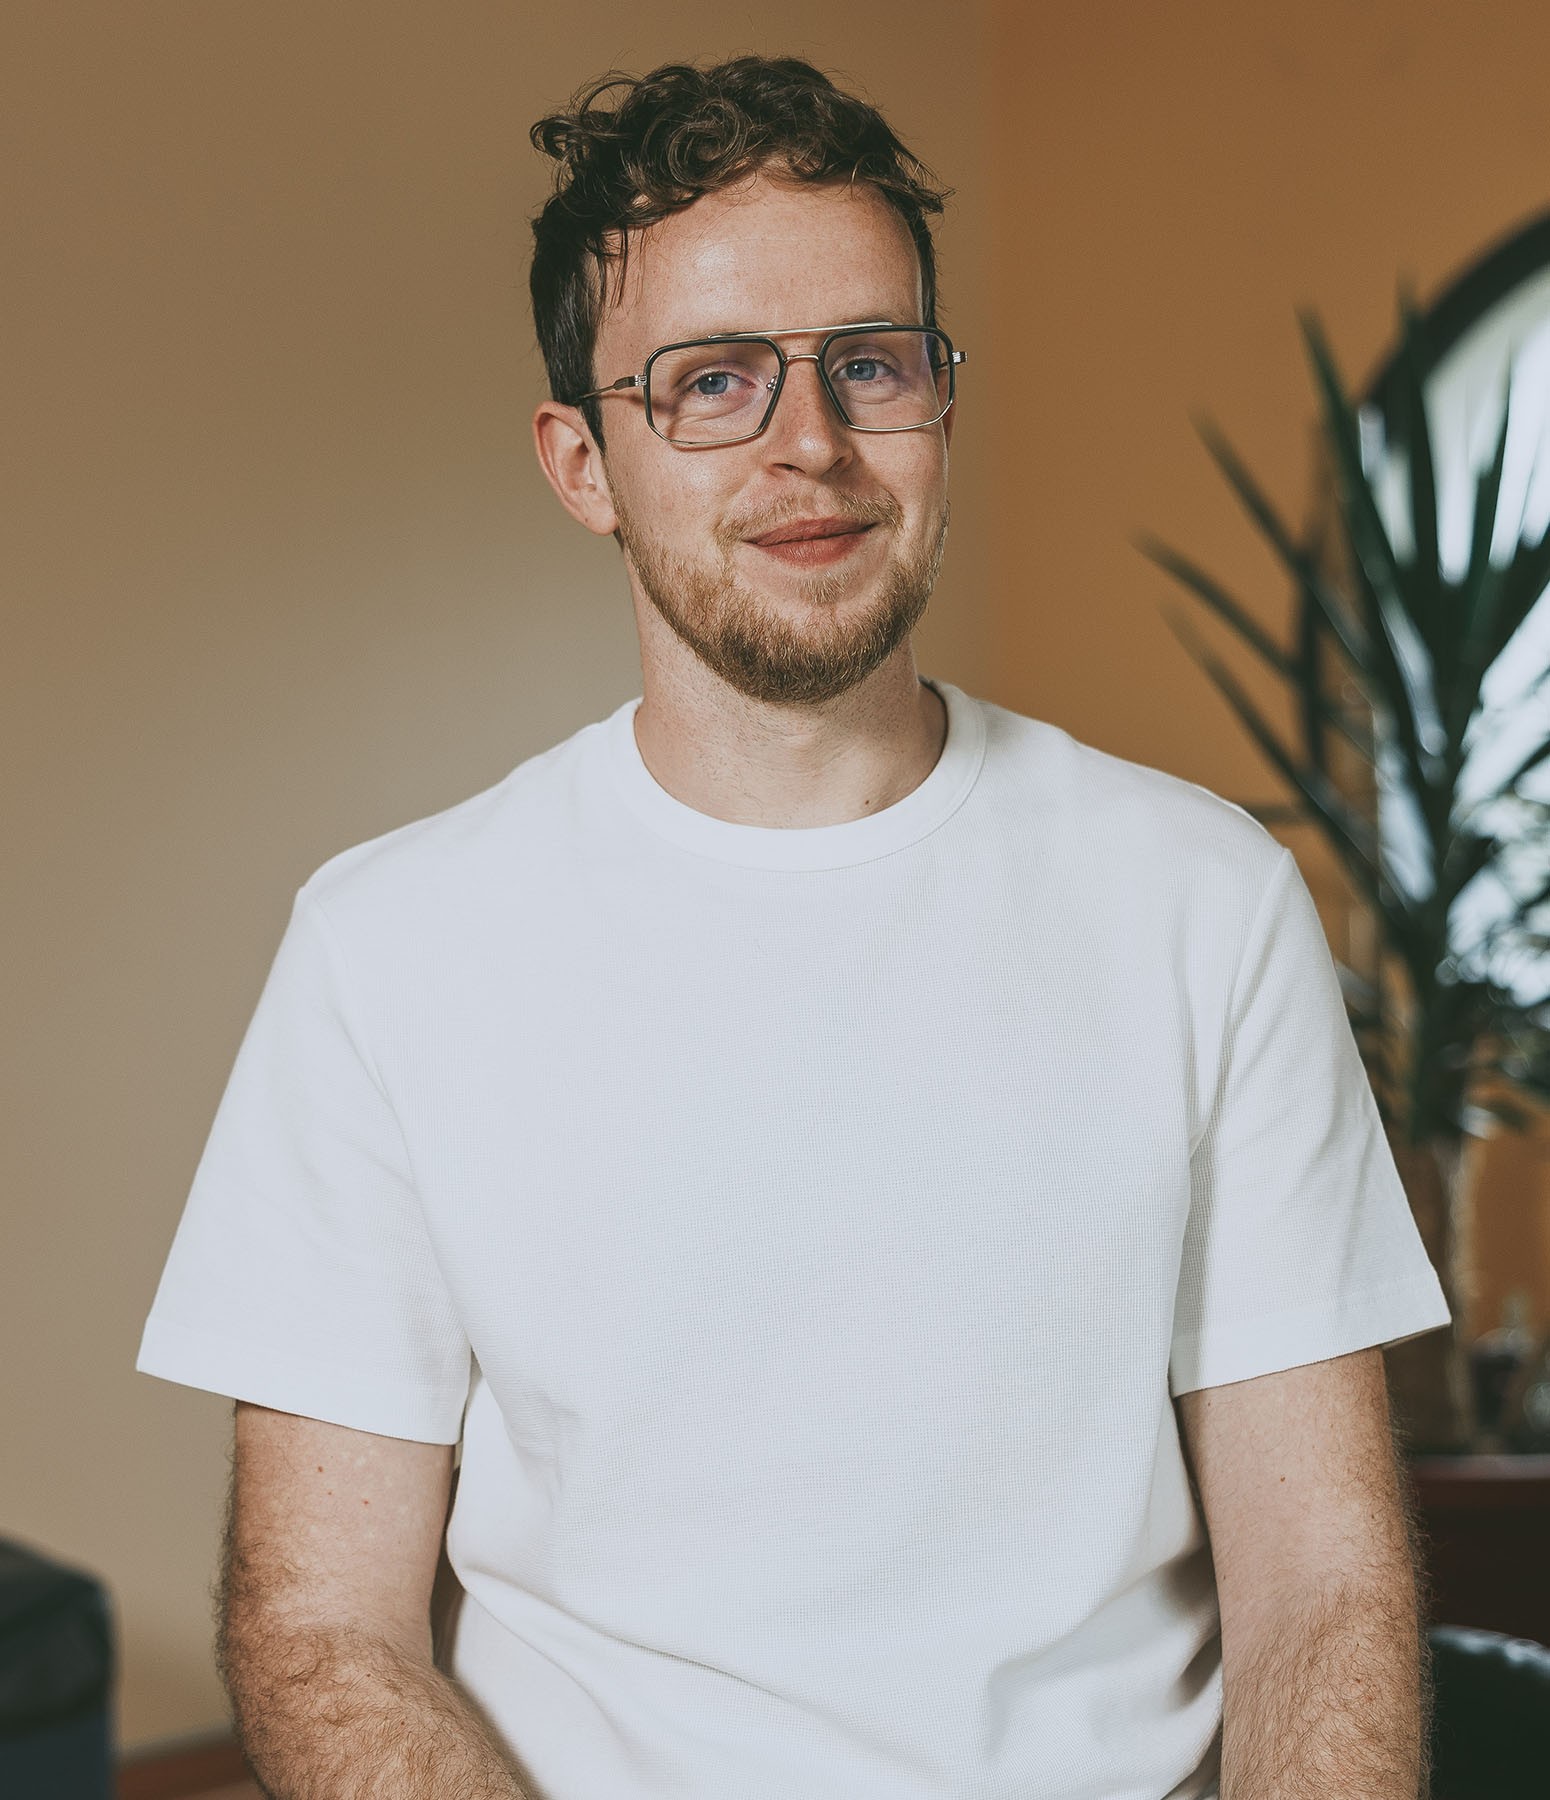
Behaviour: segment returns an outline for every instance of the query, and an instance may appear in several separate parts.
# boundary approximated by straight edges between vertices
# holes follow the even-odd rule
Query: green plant
[[[1497,1447],[1480,1438],[1462,1333],[1467,1272],[1460,1264],[1466,1142],[1476,1113],[1492,1114],[1517,1130],[1532,1123],[1529,1107],[1550,1103],[1550,988],[1523,1000],[1517,982],[1499,979],[1501,950],[1527,953],[1531,968],[1550,970],[1550,937],[1541,921],[1550,899],[1550,806],[1521,785],[1550,755],[1550,729],[1489,792],[1464,777],[1489,717],[1481,695],[1486,676],[1550,584],[1550,528],[1528,542],[1521,519],[1506,561],[1492,556],[1508,439],[1509,405],[1489,465],[1476,476],[1470,550],[1462,573],[1449,574],[1439,554],[1438,482],[1425,401],[1428,354],[1420,321],[1402,301],[1402,339],[1385,425],[1407,466],[1387,523],[1378,481],[1364,465],[1361,411],[1348,397],[1316,317],[1300,319],[1322,405],[1322,441],[1334,492],[1329,538],[1293,534],[1223,436],[1206,420],[1199,427],[1208,449],[1293,581],[1298,610],[1295,648],[1285,651],[1244,606],[1197,564],[1151,537],[1138,547],[1229,625],[1289,687],[1301,742],[1283,743],[1228,669],[1171,607],[1167,619],[1297,797],[1296,808],[1320,828],[1372,919],[1380,949],[1371,980],[1337,962],[1347,1010],[1416,1223],[1449,1305],[1453,1326],[1384,1349],[1394,1420],[1412,1455]],[[1417,821],[1418,858],[1401,870],[1377,826],[1375,803],[1380,791]],[[1465,929],[1458,900],[1473,881],[1491,876],[1508,898],[1507,909],[1482,933]],[[1332,753],[1337,737],[1354,752],[1358,778],[1338,783]],[[1539,730],[1547,669],[1516,704],[1534,707]],[[1396,1000],[1386,971],[1396,964],[1403,977]]]
[[[1535,919],[1550,903],[1550,875],[1542,868],[1524,880],[1524,866],[1550,849],[1550,805],[1521,791],[1524,778],[1550,756],[1550,730],[1487,797],[1467,802],[1461,791],[1486,674],[1550,584],[1550,529],[1527,542],[1521,524],[1508,561],[1491,557],[1511,413],[1506,407],[1493,458],[1477,479],[1468,567],[1451,577],[1440,560],[1437,479],[1424,399],[1428,357],[1421,323],[1402,301],[1402,338],[1390,432],[1408,461],[1404,530],[1391,530],[1363,459],[1361,413],[1348,397],[1317,318],[1300,319],[1322,405],[1322,434],[1336,480],[1335,554],[1290,530],[1226,440],[1208,420],[1198,422],[1204,443],[1292,578],[1301,610],[1297,646],[1285,651],[1242,605],[1198,565],[1152,537],[1139,547],[1227,623],[1291,688],[1302,733],[1298,747],[1283,743],[1230,672],[1171,608],[1168,622],[1225,697],[1325,837],[1376,921],[1384,950],[1405,972],[1409,1005],[1394,1009],[1383,987],[1340,965],[1348,1011],[1385,1122],[1413,1144],[1464,1136],[1473,1106],[1520,1128],[1530,1119],[1501,1086],[1536,1104],[1550,1103],[1550,987],[1526,1003],[1493,973],[1503,947],[1539,953],[1550,969],[1550,935]],[[1366,812],[1332,779],[1330,735],[1348,742],[1368,769],[1399,790],[1421,823],[1425,868],[1401,877]],[[1489,871],[1511,897],[1511,909],[1482,940],[1462,942],[1456,903],[1467,885]],[[1332,696],[1327,649],[1342,659],[1362,702],[1354,712]]]

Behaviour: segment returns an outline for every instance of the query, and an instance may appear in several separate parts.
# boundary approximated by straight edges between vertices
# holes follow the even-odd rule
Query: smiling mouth
[[[834,565],[857,553],[857,546],[873,532],[875,526],[847,521],[805,521],[759,538],[745,540],[748,546],[775,560],[795,568],[816,568]]]
[[[857,548],[874,528],[870,526],[848,526],[843,529],[831,529],[821,533],[766,540],[748,540],[749,546],[769,557],[793,567],[813,568],[833,565],[857,553]]]
[[[820,540],[844,536],[857,536],[873,528],[872,524],[843,519],[803,520],[747,540],[761,548]]]

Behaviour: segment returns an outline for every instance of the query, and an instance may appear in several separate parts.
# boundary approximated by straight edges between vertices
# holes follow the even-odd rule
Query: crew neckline
[[[945,702],[947,735],[937,762],[916,789],[877,813],[827,826],[800,828],[763,827],[720,819],[683,803],[661,786],[646,767],[635,736],[634,718],[644,696],[625,701],[606,721],[608,759],[616,788],[633,813],[656,834],[686,850],[725,862],[780,870],[814,870],[860,864],[915,844],[946,821],[969,796],[983,761],[986,739],[985,721],[978,703],[952,683],[921,677]]]

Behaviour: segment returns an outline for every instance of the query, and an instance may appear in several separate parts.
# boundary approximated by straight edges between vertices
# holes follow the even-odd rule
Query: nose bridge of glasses
[[[816,398],[820,416],[827,418],[831,415],[837,416],[841,424],[849,425],[850,421],[839,401],[823,367],[821,353],[782,353],[785,368],[770,381],[771,398],[766,413],[766,425],[772,424],[778,401],[786,398],[786,380],[792,364],[799,362],[812,362],[815,366],[817,393],[809,396],[808,405]]]

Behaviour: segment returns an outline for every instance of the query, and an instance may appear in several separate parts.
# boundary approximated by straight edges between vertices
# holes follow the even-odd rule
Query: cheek
[[[728,483],[725,470],[712,467],[710,454],[679,453],[683,461],[661,462],[655,459],[614,476],[613,493],[631,515],[659,538],[684,545],[708,539],[728,515],[737,491],[736,483]]]
[[[947,471],[947,448],[941,437],[937,436],[901,450],[895,463],[889,470],[879,472],[885,485],[917,526],[924,526],[935,519],[945,498]]]
[[[945,482],[948,464],[948,435],[938,427],[926,433],[919,434],[921,441],[917,450],[916,466],[919,480],[926,487]]]

